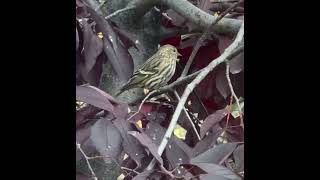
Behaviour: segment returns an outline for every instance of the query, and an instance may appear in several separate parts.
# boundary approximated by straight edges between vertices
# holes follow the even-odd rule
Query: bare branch
[[[193,23],[200,26],[202,28],[206,28],[210,25],[211,25],[213,21],[217,18],[205,12],[199,8],[195,6],[188,1],[184,0],[162,0],[163,3],[173,10]],[[223,18],[217,25],[213,27],[212,31],[213,31],[219,34],[224,34],[233,35],[237,33],[240,28],[242,21],[240,20],[233,19]]]
[[[160,156],[163,152],[171,136],[175,126],[176,126],[177,122],[185,103],[186,102],[188,97],[193,90],[207,75],[210,72],[218,65],[228,60],[227,58],[232,54],[235,53],[234,51],[241,43],[243,39],[244,31],[244,23],[243,23],[238,33],[236,38],[232,44],[223,52],[223,54],[214,60],[198,74],[196,78],[187,86],[180,100],[172,117],[171,121],[167,130],[159,146],[158,151],[158,152]],[[153,159],[147,168],[147,169],[151,170],[154,166],[157,160]]]
[[[243,119],[241,107],[239,102],[239,98],[236,95],[233,88],[229,74],[230,68],[229,61],[226,61],[226,76],[230,90],[232,95],[236,101],[239,111],[239,115],[241,120],[241,125],[244,130],[244,128]]]
[[[96,9],[95,7],[95,11],[99,11],[102,7],[102,5],[103,7],[108,0],[104,0]]]
[[[119,13],[123,13],[122,12],[130,10],[135,8],[137,7],[130,6],[128,7],[126,7],[122,9],[120,9],[116,11],[105,17],[106,20],[111,18],[119,14]]]
[[[98,180],[98,179],[95,174],[91,166],[89,161],[89,157],[86,155],[82,149],[80,144],[78,143],[76,143],[77,150],[78,148],[84,157],[86,161],[88,167],[92,175],[94,180]]]
[[[217,17],[210,25],[205,31],[202,35],[198,40],[195,46],[194,47],[192,52],[188,60],[182,73],[180,77],[183,77],[187,75],[193,61],[200,47],[202,46],[203,42],[207,37],[213,27],[214,26],[229,12],[235,8],[241,3],[245,0],[240,0],[240,1],[231,6]]]
[[[201,138],[198,132],[197,131],[197,130],[192,120],[185,107],[183,107],[183,109],[185,113],[185,114],[187,117],[187,118],[189,121],[195,133],[196,134],[199,141],[201,140]],[[180,100],[180,99],[179,95],[175,89],[174,93],[176,97],[178,100],[179,102]]]
[[[127,120],[129,120],[133,117],[139,113],[144,103],[150,96],[156,92],[156,90],[153,91],[149,93],[148,94],[142,101],[139,107],[137,112],[130,116]]]

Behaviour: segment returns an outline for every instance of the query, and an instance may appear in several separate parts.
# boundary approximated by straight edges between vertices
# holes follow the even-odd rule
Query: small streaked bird
[[[154,90],[159,88],[167,84],[167,82],[171,79],[175,72],[176,66],[176,61],[178,61],[178,55],[181,56],[175,47],[171,45],[165,45],[160,47],[156,53],[148,59],[145,63],[140,66],[138,70],[134,72],[130,79],[128,81],[120,90],[116,95],[117,96],[127,90],[134,88],[144,88],[150,90]]]

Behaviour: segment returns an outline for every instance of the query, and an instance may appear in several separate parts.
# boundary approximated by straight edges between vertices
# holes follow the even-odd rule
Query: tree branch
[[[193,23],[200,26],[202,28],[206,28],[215,21],[216,17],[213,16],[205,12],[199,8],[195,6],[189,2],[185,0],[162,0],[163,3],[173,10]],[[240,20],[233,19],[223,18],[217,25],[212,28],[212,31],[217,32],[215,33],[222,34],[235,35],[238,31],[240,28],[242,21]]]
[[[188,60],[182,73],[180,77],[182,77],[186,76],[195,57],[199,49],[202,45],[203,42],[207,37],[212,28],[229,12],[235,8],[241,3],[245,0],[240,0],[240,1],[231,6],[217,17],[210,25],[211,26],[207,27],[205,31],[202,35],[198,40],[195,46],[194,47],[192,52]]]
[[[244,31],[244,23],[243,23],[238,33],[236,38],[232,44],[223,52],[223,54],[214,60],[198,74],[196,78],[187,86],[180,100],[172,117],[171,121],[167,130],[159,146],[158,151],[158,152],[160,156],[163,152],[170,138],[178,120],[180,114],[188,97],[195,87],[206,77],[208,73],[212,71],[215,67],[223,62],[227,61],[229,56],[234,53],[234,51],[241,43],[243,39]],[[147,168],[149,170],[153,168],[157,160],[153,159]]]
[[[82,149],[80,144],[78,143],[76,143],[77,150],[78,148],[84,157],[86,161],[88,167],[92,175],[94,180],[98,180],[97,177],[94,172],[91,166],[89,161],[89,157],[86,155]]]
[[[187,118],[191,125],[199,141],[201,140],[201,138],[195,126],[193,121],[192,120],[185,107],[183,107],[183,109]],[[175,89],[174,93],[178,101],[179,101],[181,100],[177,91]]]
[[[230,90],[232,95],[235,99],[239,110],[239,114],[241,121],[241,127],[244,129],[243,119],[241,107],[239,102],[239,98],[236,95],[233,88],[229,74],[230,68],[229,61],[226,61],[226,76]]]
[[[120,9],[112,13],[105,17],[106,20],[111,18],[125,11],[127,11],[135,8],[137,7],[131,6],[127,7],[126,7],[122,9]]]

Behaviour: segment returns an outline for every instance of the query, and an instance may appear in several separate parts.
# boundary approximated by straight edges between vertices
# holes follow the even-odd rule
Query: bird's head
[[[172,57],[170,58],[178,60],[178,58],[176,57],[180,56],[181,56],[181,55],[176,48],[177,47],[175,47],[171,45],[167,44],[167,45],[162,46],[158,49],[158,53],[162,55]]]

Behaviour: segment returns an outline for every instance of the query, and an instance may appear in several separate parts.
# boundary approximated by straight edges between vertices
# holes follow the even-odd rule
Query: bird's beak
[[[177,52],[178,56],[183,56],[178,52]]]

